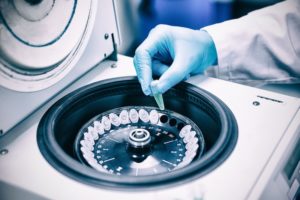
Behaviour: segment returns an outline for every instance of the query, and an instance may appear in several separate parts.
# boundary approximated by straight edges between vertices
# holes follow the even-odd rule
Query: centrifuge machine
[[[293,199],[299,197],[300,99],[276,93],[203,76],[196,76],[174,87],[164,94],[165,110],[159,110],[153,97],[144,95],[136,78],[131,58],[116,54],[120,39],[115,2],[111,0],[73,0],[65,1],[43,0],[1,0],[0,5],[0,78],[1,84],[0,119],[0,189],[1,199],[208,199]]]

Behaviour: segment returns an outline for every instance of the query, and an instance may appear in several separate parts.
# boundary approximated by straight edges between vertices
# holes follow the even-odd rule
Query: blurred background
[[[247,14],[248,12],[268,6],[280,1],[282,0],[124,0],[115,0],[120,28],[121,37],[122,43],[119,48],[119,53],[129,56],[133,56],[136,48],[147,36],[150,30],[158,24],[165,24],[186,27],[194,29],[199,29],[205,26],[240,17]]]

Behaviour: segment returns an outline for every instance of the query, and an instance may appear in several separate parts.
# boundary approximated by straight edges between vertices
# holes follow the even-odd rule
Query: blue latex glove
[[[215,46],[213,40],[207,32],[200,30],[194,30],[186,28],[163,25],[159,25],[152,29],[145,41],[137,48],[134,58],[134,64],[140,84],[145,95],[156,94],[162,94],[176,84],[192,75],[202,73],[210,66],[217,64],[217,55]],[[160,77],[158,81],[153,82],[153,75]],[[151,86],[155,83],[155,87]]]

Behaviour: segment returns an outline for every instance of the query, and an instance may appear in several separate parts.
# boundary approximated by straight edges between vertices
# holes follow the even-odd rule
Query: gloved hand
[[[202,73],[210,66],[217,64],[217,55],[215,46],[213,41],[209,34],[205,31],[199,30],[194,30],[186,28],[163,25],[157,25],[149,34],[149,35],[141,45],[137,49],[134,58],[134,64],[140,84],[145,95],[156,94],[162,94],[176,84],[192,75]],[[153,75],[160,77],[158,81],[153,81]]]

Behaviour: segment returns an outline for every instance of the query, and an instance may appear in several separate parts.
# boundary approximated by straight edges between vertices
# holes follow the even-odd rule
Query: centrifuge
[[[133,67],[132,58],[116,54],[120,38],[115,1],[107,0],[100,1],[92,0],[55,1],[51,0],[32,1],[28,0],[12,1],[2,0],[0,4],[1,29],[0,40],[1,121],[0,154],[0,191],[2,199],[184,199],[293,199],[299,197],[300,166],[299,162],[300,120],[300,99],[298,98],[199,75],[177,85],[164,94],[165,109],[160,109],[152,96],[145,96],[142,92]]]

